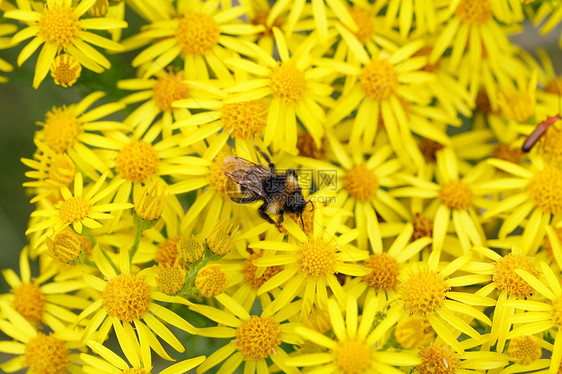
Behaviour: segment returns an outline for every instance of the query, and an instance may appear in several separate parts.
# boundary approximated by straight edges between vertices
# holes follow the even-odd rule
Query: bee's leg
[[[273,163],[271,161],[268,155],[263,151],[256,145],[255,144],[255,149],[259,152],[263,159],[268,163],[269,167],[272,172],[275,172],[275,167]]]
[[[271,224],[276,225],[277,225],[276,223],[266,212],[267,203],[265,203],[259,207],[258,210],[260,217],[264,219]]]

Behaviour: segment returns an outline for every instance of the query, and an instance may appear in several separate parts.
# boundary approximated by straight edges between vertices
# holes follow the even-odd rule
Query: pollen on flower
[[[107,0],[96,0],[93,5],[89,8],[87,13],[91,16],[94,17],[104,17],[107,12],[109,8],[109,1]]]
[[[362,373],[371,363],[371,354],[372,348],[368,346],[365,342],[351,340],[349,341],[341,342],[334,354],[336,358],[335,362],[341,369],[343,373],[348,374]]]
[[[394,66],[387,59],[374,59],[364,66],[360,75],[360,83],[366,95],[376,101],[381,101],[389,98],[396,93],[395,92],[399,85],[398,77]]]
[[[438,195],[445,205],[451,209],[466,209],[471,206],[472,200],[472,192],[469,186],[463,182],[459,180],[451,180],[443,185]]]
[[[221,265],[217,264],[213,264],[205,267],[198,272],[195,282],[196,289],[205,297],[213,297],[223,293],[228,286],[231,278],[231,276],[221,270]]]
[[[192,235],[190,238],[184,237],[179,238],[176,242],[176,249],[179,257],[183,262],[187,264],[191,264],[197,262],[202,256],[204,251],[204,247],[202,242],[196,236]]]
[[[330,274],[334,274],[336,272],[335,267],[340,260],[340,256],[334,244],[329,240],[321,238],[311,238],[309,242],[302,245],[300,247],[296,252],[296,260],[299,270],[306,275],[313,278],[323,278]]]
[[[164,264],[172,266],[175,262],[178,257],[178,252],[177,243],[181,237],[176,236],[175,237],[169,238],[159,244],[158,245],[158,251],[157,251],[154,259],[156,263],[164,265]]]
[[[456,15],[459,19],[465,23],[472,25],[479,25],[489,20],[492,16],[492,9],[489,0],[460,0],[455,11]]]
[[[41,321],[45,310],[46,298],[36,282],[33,281],[28,283],[24,283],[15,289],[10,290],[14,296],[14,309],[31,323],[35,325]]]
[[[542,357],[542,349],[540,345],[530,336],[519,336],[511,339],[508,348],[508,353],[515,362],[520,365],[528,365],[538,359]]]
[[[375,194],[379,187],[379,181],[375,173],[371,170],[362,165],[358,165],[346,173],[344,180],[344,187],[353,199],[357,201],[369,201]]]
[[[436,163],[436,152],[444,148],[442,144],[428,138],[424,138],[420,140],[418,145],[421,153],[426,161],[432,163]]]
[[[53,183],[54,183],[55,187],[65,187],[69,186],[74,179],[76,169],[73,162],[71,160],[66,154],[54,154],[50,161],[50,164],[48,168],[48,180]]]
[[[297,143],[297,147],[300,156],[313,158],[317,159],[321,159],[325,158],[326,153],[327,149],[325,139],[322,139],[320,148],[317,147],[315,142],[312,136],[308,133],[303,133],[298,136]]]
[[[450,347],[443,343],[433,343],[429,346],[421,349],[418,354],[422,361],[415,369],[415,374],[451,374],[456,373],[460,366],[460,362],[455,353]]]
[[[179,46],[183,52],[199,55],[204,55],[209,52],[218,42],[220,34],[220,29],[214,19],[205,14],[189,14],[178,20],[178,25],[176,31],[176,38]]]
[[[49,252],[48,252],[51,256],[64,263],[70,263],[77,259],[82,250],[82,242],[77,234],[75,234],[73,230],[67,227],[62,231],[54,236],[54,240],[47,236],[46,242]]]
[[[145,183],[155,174],[159,162],[159,158],[158,154],[151,144],[143,141],[132,141],[121,149],[117,157],[115,170],[120,173],[123,178],[134,183]]]
[[[552,167],[548,167],[536,173],[529,183],[528,188],[531,198],[535,204],[545,212],[555,214],[562,212],[562,170]]]
[[[264,359],[275,353],[276,349],[281,343],[281,328],[280,324],[270,317],[252,316],[246,320],[237,328],[236,333],[235,345],[238,350],[246,360],[257,360]]]
[[[59,4],[49,7],[45,7],[38,21],[39,34],[47,43],[55,45],[60,50],[68,47],[80,39],[78,34],[81,30],[78,17],[74,13],[71,7],[64,5],[57,5]]]
[[[254,260],[262,257],[264,252],[257,252],[252,254],[243,262],[242,267],[242,271],[244,282],[250,285],[254,289],[259,289],[264,283],[282,270],[282,266],[272,266],[266,267],[261,276],[257,277],[256,276],[257,267],[253,263]]]
[[[172,72],[166,72],[164,71],[156,81],[153,88],[153,98],[161,111],[170,111],[173,109],[172,105],[174,101],[185,99],[189,96],[187,87],[182,83],[183,77],[183,71],[176,74]]]
[[[118,318],[120,321],[129,323],[141,319],[148,312],[150,304],[150,290],[148,285],[144,279],[133,274],[121,274],[108,281],[102,295],[102,302],[109,316]]]
[[[168,295],[175,295],[181,290],[184,285],[186,276],[186,271],[178,264],[171,266],[167,264],[161,264],[159,267],[159,272],[156,281],[158,288],[164,293]]]
[[[244,102],[224,104],[221,111],[221,121],[223,129],[232,137],[243,139],[251,139],[256,135],[260,133],[265,126],[267,121],[267,116],[268,110],[264,102],[260,100],[253,100]]]
[[[64,106],[60,108],[53,107],[53,109],[46,114],[46,119],[45,123],[38,123],[44,127],[44,143],[57,153],[62,153],[69,149],[77,140],[81,132],[81,129],[79,120],[70,108]]]
[[[422,316],[434,311],[445,299],[446,293],[451,289],[445,282],[442,276],[427,268],[421,268],[416,272],[412,272],[409,277],[400,287],[400,294],[404,308],[411,315],[415,314]]]
[[[57,338],[53,334],[47,335],[40,332],[26,344],[25,351],[25,361],[27,365],[29,373],[54,374],[60,374],[67,373],[67,370],[71,363],[69,357],[69,351],[65,346],[63,341]]]
[[[356,32],[354,33],[359,41],[364,42],[374,34],[375,30],[374,21],[375,17],[371,14],[365,10],[357,7],[353,7],[348,10],[350,14],[358,28]]]
[[[80,196],[71,197],[62,203],[59,209],[59,215],[63,222],[70,224],[75,222],[80,221],[85,218],[88,214],[90,210],[91,206],[90,201]]]
[[[492,279],[498,288],[506,291],[509,295],[521,298],[529,297],[533,292],[533,288],[522,278],[514,271],[517,269],[521,269],[526,271],[535,276],[539,274],[532,262],[531,258],[520,256],[522,255],[508,254],[497,261],[494,265],[492,273]]]
[[[280,64],[270,73],[269,79],[270,87],[274,95],[286,104],[296,104],[303,96],[307,87],[307,83],[305,75],[293,62],[278,63]]]
[[[81,64],[73,56],[66,54],[60,54],[52,61],[50,69],[51,75],[57,85],[61,85],[63,87],[69,87],[73,85],[77,80],[80,76],[82,68]]]
[[[393,257],[385,253],[377,254],[371,255],[368,259],[364,261],[363,265],[369,272],[369,274],[363,277],[368,286],[378,291],[386,291],[386,292],[395,290],[398,284],[398,278],[400,271],[400,267],[398,261]]]
[[[434,340],[435,332],[426,317],[418,316],[410,316],[397,323],[394,333],[395,339],[402,348],[407,349],[414,349],[426,346]]]
[[[516,164],[520,164],[523,154],[522,150],[521,152],[521,147],[514,147],[506,143],[501,143],[497,145],[497,146],[492,157],[508,161]]]
[[[414,241],[426,237],[432,237],[433,231],[433,221],[427,217],[418,212],[416,212],[414,216],[413,225],[414,230],[412,234],[411,241]]]

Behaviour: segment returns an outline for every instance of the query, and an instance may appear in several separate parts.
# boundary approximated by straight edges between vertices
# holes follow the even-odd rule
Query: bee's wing
[[[242,194],[236,198],[249,198],[255,195],[255,199],[251,201],[261,198],[266,198],[266,194],[263,188],[263,180],[271,176],[270,170],[261,165],[255,164],[242,158],[236,157],[226,157],[221,164],[221,168],[224,174],[232,181],[245,188],[246,190],[240,188],[238,194]],[[228,189],[235,187],[227,182],[225,186],[228,196]]]

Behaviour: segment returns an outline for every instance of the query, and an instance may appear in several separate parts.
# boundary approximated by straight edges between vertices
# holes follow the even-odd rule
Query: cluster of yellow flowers
[[[96,373],[231,373],[242,368],[244,373],[485,373],[562,372],[562,132],[560,128],[562,85],[545,50],[538,50],[536,59],[508,39],[529,18],[546,34],[562,21],[562,1],[494,0],[279,0],[204,1],[200,0],[3,0],[0,48],[13,48],[31,39],[20,51],[16,64],[23,65],[40,47],[32,86],[37,88],[49,73],[56,84],[66,87],[80,83],[82,67],[99,74],[112,67],[106,53],[133,52],[131,75],[115,83],[129,94],[103,103],[104,92],[91,92],[78,103],[53,107],[35,133],[36,154],[22,161],[30,168],[26,184],[34,208],[26,233],[30,243],[21,251],[19,275],[11,268],[1,272],[12,291],[0,296],[0,329],[5,335],[0,351],[15,356],[0,365],[2,372],[14,372],[26,367],[31,374]],[[284,212],[270,200],[272,186],[255,174],[273,173],[265,164],[260,148],[269,154],[280,176],[295,168],[306,206]],[[249,204],[235,204],[230,188],[240,182]],[[231,164],[247,165],[234,178],[224,173],[226,159]],[[12,65],[1,59],[0,71],[11,72]],[[143,25],[138,31],[128,26],[130,18]],[[38,262],[39,273],[32,276],[30,261]]]

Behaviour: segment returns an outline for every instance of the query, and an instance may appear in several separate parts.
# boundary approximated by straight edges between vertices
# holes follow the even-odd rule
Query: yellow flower
[[[129,364],[122,357],[95,340],[91,340],[86,343],[91,350],[99,356],[83,353],[80,354],[80,358],[87,364],[82,367],[84,373],[95,374],[99,373],[106,374],[112,374],[116,372],[123,373],[150,374],[152,367],[152,361],[150,351],[144,350],[139,353],[134,344],[130,347],[122,349]],[[180,361],[159,371],[160,374],[182,374],[187,372],[198,366],[205,360],[205,355]]]
[[[20,277],[11,269],[2,269],[2,274],[11,289],[9,294],[0,295],[0,299],[12,308],[30,324],[40,330],[41,325],[47,326],[54,331],[60,331],[66,324],[73,323],[76,319],[76,314],[71,310],[84,309],[88,304],[87,300],[75,295],[71,295],[72,292],[77,291],[85,287],[84,281],[48,280],[57,274],[57,269],[52,267],[41,272],[37,278],[32,278],[27,247],[20,252]]]
[[[481,216],[485,219],[496,217],[500,214],[505,216],[498,234],[499,238],[504,238],[515,229],[520,226],[525,228],[520,246],[522,255],[534,255],[544,237],[546,228],[551,224],[551,218],[562,211],[562,203],[560,191],[562,187],[562,171],[554,167],[547,165],[539,159],[533,158],[531,164],[525,167],[517,165],[507,161],[496,159],[488,159],[487,163],[511,175],[504,178],[498,178],[480,185],[481,191],[489,193],[502,193],[511,192],[508,197],[496,203]]]
[[[540,295],[546,299],[545,301],[529,300],[513,300],[505,302],[506,306],[524,310],[528,312],[515,314],[508,317],[508,322],[518,326],[513,328],[507,335],[507,339],[513,339],[520,336],[537,334],[544,332],[549,332],[554,339],[551,360],[549,370],[549,374],[554,374],[558,372],[561,363],[562,355],[562,345],[560,342],[562,338],[562,289],[558,280],[558,277],[546,263],[541,262],[540,267],[543,278],[546,282],[542,281],[527,271],[522,269],[516,269],[515,272],[521,277]]]
[[[244,9],[239,6],[223,8],[218,3],[214,6],[205,6],[205,2],[193,1],[187,6],[180,6],[175,19],[170,16],[165,19],[148,25],[136,36],[122,42],[126,47],[130,45],[136,47],[143,44],[151,43],[155,39],[159,40],[138,55],[132,62],[133,67],[142,66],[141,71],[142,76],[146,78],[159,71],[180,56],[184,61],[184,67],[185,77],[190,80],[206,80],[213,76],[222,80],[232,80],[232,75],[226,67],[223,60],[232,56],[232,50],[245,54],[249,52],[248,47],[235,37],[256,34],[264,30],[263,26],[242,23],[238,18],[244,14]]]
[[[18,57],[18,65],[22,65],[43,43],[42,48],[37,61],[33,83],[33,87],[37,88],[48,73],[52,63],[58,53],[64,52],[76,58],[81,65],[100,74],[105,69],[109,69],[111,65],[108,59],[88,44],[88,43],[117,52],[123,48],[117,43],[85,30],[89,29],[104,30],[117,29],[127,27],[127,23],[121,20],[98,18],[80,19],[96,0],[82,0],[74,9],[70,0],[48,0],[42,11],[35,11],[28,9],[11,10],[4,13],[4,17],[32,23],[28,27],[18,32],[13,39],[16,44],[31,37],[35,37],[20,53]]]
[[[63,326],[57,326],[53,332],[46,334],[36,330],[30,323],[5,302],[0,302],[0,309],[2,316],[0,327],[1,331],[14,340],[0,342],[0,352],[18,356],[0,365],[0,370],[7,372],[15,372],[27,368],[27,373],[42,373],[63,374],[81,370],[81,363],[74,349],[82,347],[79,333],[68,330]]]
[[[359,249],[367,249],[367,238],[373,249],[382,247],[380,226],[376,215],[379,214],[388,224],[411,219],[410,214],[403,204],[390,195],[387,189],[396,186],[394,175],[403,167],[398,159],[392,157],[392,149],[387,143],[376,148],[372,154],[363,151],[370,148],[350,145],[344,146],[333,137],[328,140],[334,159],[332,163],[324,161],[299,157],[298,161],[306,167],[314,168],[322,179],[325,173],[326,179],[330,178],[334,181],[322,189],[334,194],[337,206],[354,213],[354,227],[359,230],[358,245]],[[322,183],[321,179],[317,183]]]
[[[293,331],[295,324],[283,321],[299,312],[299,302],[287,305],[282,312],[271,314],[252,315],[245,308],[227,294],[224,293],[215,297],[224,306],[226,310],[219,309],[205,305],[191,304],[189,308],[222,325],[217,327],[199,328],[197,334],[203,336],[232,339],[208,357],[204,363],[197,368],[197,373],[204,373],[224,360],[229,358],[222,366],[222,370],[233,372],[244,362],[244,371],[254,373],[257,367],[258,373],[270,373],[266,359],[271,359],[275,365],[285,373],[297,373],[299,371],[286,365],[288,357],[281,344],[300,341]]]
[[[87,96],[78,103],[67,106],[55,107],[45,115],[45,122],[37,122],[43,128],[36,133],[35,138],[53,151],[48,152],[44,147],[38,145],[39,149],[50,154],[57,154],[66,153],[73,162],[75,167],[81,170],[83,174],[94,180],[98,180],[99,172],[105,172],[109,170],[109,166],[92,147],[96,148],[101,144],[105,144],[105,138],[97,132],[104,134],[110,131],[128,130],[129,127],[116,121],[102,120],[103,118],[123,109],[125,105],[121,103],[111,103],[100,105],[95,108],[90,107],[106,94],[99,91]]]
[[[159,300],[166,302],[173,301],[173,297],[152,289],[143,274],[136,274],[131,272],[130,265],[129,252],[126,247],[121,248],[118,265],[113,265],[103,254],[99,246],[95,246],[93,256],[96,263],[104,279],[90,275],[83,277],[89,286],[100,293],[100,297],[79,315],[78,322],[87,319],[87,324],[82,338],[83,342],[92,339],[98,342],[104,341],[110,330],[104,326],[113,326],[120,346],[128,360],[135,366],[138,361],[134,356],[138,350],[139,344],[143,359],[146,364],[151,349],[161,357],[168,360],[173,360],[163,348],[156,335],[163,339],[178,352],[184,352],[184,347],[173,333],[163,325],[162,321],[193,334],[197,331],[190,323],[166,307],[155,302]],[[133,329],[133,325],[138,332],[139,340]]]
[[[328,352],[296,355],[287,360],[286,364],[290,366],[297,366],[321,368],[323,373],[373,373],[384,374],[394,372],[394,367],[412,367],[420,362],[414,352],[408,351],[395,352],[384,350],[383,346],[388,333],[400,318],[401,314],[400,308],[396,306],[388,310],[385,317],[373,328],[375,320],[377,307],[375,298],[365,305],[360,316],[358,309],[357,300],[350,296],[345,299],[345,320],[337,302],[333,299],[328,300],[327,307],[331,324],[335,337],[331,338],[313,329],[297,326],[296,331],[302,338],[313,342],[328,349]]]
[[[303,304],[301,310],[301,317],[305,317],[311,312],[313,305],[323,309],[327,304],[328,287],[340,302],[345,302],[345,293],[335,274],[341,274],[357,276],[365,276],[368,271],[357,263],[367,258],[368,252],[357,249],[349,243],[357,238],[359,233],[358,229],[349,230],[344,234],[337,236],[336,231],[342,215],[335,215],[324,225],[324,217],[320,214],[315,214],[313,233],[307,237],[295,223],[284,226],[295,238],[298,243],[289,243],[277,240],[267,240],[250,243],[248,248],[278,251],[278,253],[267,252],[261,257],[253,261],[254,266],[261,267],[279,266],[284,265],[284,269],[262,284],[257,292],[258,296],[280,287],[284,288],[275,298],[273,302],[265,308],[264,313],[270,314],[283,309],[297,295],[303,295]]]
[[[102,189],[108,174],[102,175],[93,186],[88,186],[89,188],[85,191],[81,173],[76,173],[73,186],[73,193],[66,187],[61,188],[62,201],[61,199],[54,208],[37,210],[31,213],[33,217],[38,216],[46,219],[39,222],[28,228],[26,235],[36,232],[44,232],[36,245],[39,245],[51,231],[55,234],[59,232],[66,227],[71,225],[76,232],[81,234],[84,226],[89,229],[95,229],[103,226],[97,220],[106,220],[114,217],[107,212],[131,208],[133,205],[129,203],[116,203],[96,204],[118,188],[122,181],[114,182]]]
[[[433,217],[429,217],[433,222],[433,249],[441,252],[450,222],[454,223],[454,229],[464,253],[467,253],[472,245],[483,245],[486,239],[479,220],[476,207],[487,202],[483,197],[486,193],[480,191],[479,184],[487,169],[482,165],[478,167],[474,167],[460,179],[458,161],[453,149],[445,148],[437,152],[437,171],[436,175],[437,183],[424,179],[404,174],[400,177],[411,186],[394,189],[390,195],[397,197],[428,198],[436,200],[437,207]]]
[[[277,27],[273,31],[281,61],[277,61],[264,50],[256,46],[251,48],[257,55],[257,62],[239,58],[231,58],[226,60],[227,64],[234,69],[239,69],[253,75],[245,81],[235,83],[233,87],[226,88],[225,92],[234,94],[225,98],[224,103],[246,102],[272,96],[266,123],[263,145],[267,147],[271,144],[274,151],[283,150],[293,154],[297,154],[297,120],[301,122],[319,147],[324,131],[325,114],[323,106],[331,102],[330,94],[334,90],[327,82],[333,69],[324,67],[315,67],[315,57],[319,57],[312,48],[318,43],[314,35],[308,37],[295,51],[290,51],[285,37]]]

